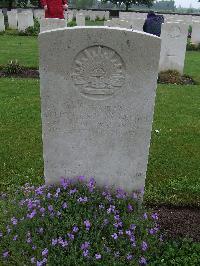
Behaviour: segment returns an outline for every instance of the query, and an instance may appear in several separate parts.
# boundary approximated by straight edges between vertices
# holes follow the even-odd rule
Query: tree
[[[119,6],[123,3],[126,7],[126,11],[128,11],[129,7],[132,5],[145,5],[149,7],[150,7],[154,4],[152,3],[156,0],[102,0],[102,2],[110,2],[118,6]]]

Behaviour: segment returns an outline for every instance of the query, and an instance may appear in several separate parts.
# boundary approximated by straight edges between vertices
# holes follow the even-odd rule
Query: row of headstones
[[[192,29],[192,34],[191,41],[195,44],[200,44],[200,21],[193,21],[190,23],[186,21],[178,20],[166,20],[166,22],[162,24],[161,31],[161,51],[159,69],[161,71],[166,71],[170,69],[177,70],[182,74],[184,69],[185,56],[187,44],[188,35],[188,31],[189,25],[192,25],[193,31]],[[144,18],[130,18],[126,20],[116,19],[109,20],[104,22],[104,25],[110,27],[117,27],[126,28],[139,31],[143,31],[143,27],[145,20]]]
[[[17,10],[15,10],[7,11],[8,21],[8,25],[10,29],[17,29],[20,31],[24,31],[29,27],[34,25],[34,18],[38,19],[39,23],[43,18],[44,20],[44,10],[42,9],[40,10],[34,10],[34,12],[31,11],[33,10],[24,10],[21,12],[17,12]],[[109,11],[92,11],[82,10],[78,11],[74,10],[70,10],[66,12],[65,13],[65,19],[69,22],[75,19],[78,26],[84,26],[85,24],[85,18],[89,18],[91,21],[95,21],[96,19],[107,20],[109,19]],[[5,30],[5,21],[4,16],[1,10],[0,11],[0,32]]]
[[[8,25],[10,29],[17,29],[20,31],[25,31],[27,27],[34,26],[33,12],[30,10],[26,10],[21,12],[17,12],[17,10],[10,10],[12,11],[7,11],[8,21]],[[1,10],[0,13],[0,31],[5,31],[5,20],[4,15]]]
[[[98,186],[106,185],[131,191],[143,191],[145,182],[150,141],[157,80],[160,49],[160,38],[140,32],[124,29],[104,27],[72,27],[42,33],[39,37],[40,57],[40,81],[42,108],[42,123],[44,166],[44,175],[47,183],[58,183],[61,177],[75,177],[79,176],[94,177]]]

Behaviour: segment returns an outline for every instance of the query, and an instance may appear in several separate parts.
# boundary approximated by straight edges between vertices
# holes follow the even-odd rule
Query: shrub
[[[187,45],[187,51],[200,51],[200,43],[198,44],[194,44],[190,42],[188,42]]]
[[[23,69],[23,67],[19,64],[17,60],[13,60],[9,61],[7,65],[1,67],[2,72],[7,76],[13,75],[14,74],[18,74],[22,73]]]
[[[67,23],[67,25],[68,27],[72,27],[77,26],[76,22],[77,21],[73,20]]]
[[[35,187],[27,184],[24,188],[16,192],[15,198],[11,203],[9,209],[9,213],[4,212],[5,225],[1,227],[0,263],[10,265],[30,265],[30,263],[37,265],[130,265],[144,265],[154,258],[162,245],[162,239],[157,222],[158,218],[156,213],[148,214],[140,207],[139,200],[139,194],[135,193],[129,195],[121,189],[114,191],[110,191],[106,186],[103,190],[96,188],[94,179],[92,178],[86,183],[83,176],[76,179],[62,179],[60,185],[56,185]]]
[[[164,84],[168,84],[185,85],[193,85],[197,83],[193,80],[193,78],[187,75],[183,75],[183,77],[178,71],[174,70],[167,70],[169,71],[164,71],[159,73],[158,78],[158,83]]]

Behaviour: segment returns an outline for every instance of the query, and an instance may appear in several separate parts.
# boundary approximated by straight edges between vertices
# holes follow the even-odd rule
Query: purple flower
[[[57,215],[58,217],[62,214],[61,213],[60,211],[57,211]]]
[[[132,260],[133,256],[134,255],[128,254],[126,258],[128,259],[126,260]]]
[[[143,251],[146,251],[148,247],[148,246],[147,242],[143,241],[141,247]]]
[[[35,209],[29,214],[27,214],[27,218],[32,219],[36,214],[37,213]]]
[[[2,231],[1,233],[0,231],[0,237],[4,236],[3,235]]]
[[[139,260],[139,263],[142,265],[146,265],[147,263],[146,259],[143,257],[142,256]]]
[[[43,265],[43,261],[37,261],[36,265],[38,266],[42,266]]]
[[[6,251],[3,253],[3,257],[5,258],[8,257],[9,253],[10,252]]]
[[[40,212],[43,213],[45,212],[45,208],[43,206],[41,209],[40,207]]]
[[[84,223],[85,226],[87,231],[89,231],[89,230],[91,226],[90,221],[89,220],[85,220]]]
[[[36,246],[33,245],[32,248],[32,250],[36,250]]]
[[[54,246],[58,243],[58,240],[56,239],[52,239],[51,245]]]
[[[68,242],[66,240],[64,241],[63,239],[62,243],[60,243],[63,248],[67,246],[68,246]]]
[[[131,224],[130,227],[131,230],[135,230],[136,226],[135,224]]]
[[[109,214],[113,212],[114,214],[115,212],[115,206],[114,205],[110,205],[110,206],[107,210],[108,215]]]
[[[31,241],[33,240],[29,237],[26,242],[29,243],[33,242]]]
[[[153,213],[151,216],[154,220],[158,220],[158,214],[157,213]]]
[[[114,251],[114,256],[117,257],[119,257],[119,253],[120,255],[119,251],[115,252]]]
[[[53,211],[53,207],[54,206],[50,205],[49,204],[48,209],[51,213]]]
[[[11,220],[11,221],[13,225],[17,225],[18,221],[14,216]]]
[[[146,221],[148,218],[147,213],[144,213],[143,217]]]
[[[65,191],[68,186],[69,186],[70,182],[68,179],[62,178],[61,177],[61,182],[60,182],[62,186],[64,189]]]
[[[67,234],[70,240],[74,240],[74,235],[70,233]]]
[[[129,212],[132,212],[133,210],[133,208],[131,204],[128,204],[127,208]]]
[[[78,180],[81,182],[83,182],[85,180],[85,176],[78,176]]]
[[[84,203],[88,201],[87,197],[82,198],[84,197],[80,197],[77,201],[81,203]]]
[[[83,251],[83,255],[84,257],[88,257],[89,253],[89,251],[87,249]]]
[[[31,260],[32,265],[35,261],[35,257],[32,257]]]
[[[48,254],[48,249],[46,247],[42,252],[42,256],[47,256]]]
[[[137,199],[138,197],[137,193],[133,192],[132,197],[133,199]]]
[[[129,230],[126,230],[126,235],[131,236],[132,234],[133,233]]]
[[[87,186],[88,186],[89,191],[92,192],[93,192],[93,191],[95,187],[95,183],[96,183],[94,178],[90,178],[90,179]]]
[[[77,192],[78,191],[75,187],[73,190],[72,188],[69,192],[70,196],[71,195]]]
[[[99,209],[104,209],[104,205],[102,204],[100,204],[99,207]]]
[[[120,220],[120,216],[119,215],[115,215],[114,218],[115,220],[119,221]]]
[[[76,226],[74,226],[72,230],[75,234],[76,233],[79,231],[79,228]]]
[[[118,237],[119,236],[115,233],[111,235],[112,238],[116,240]]]
[[[89,242],[84,242],[81,246],[81,250],[85,250],[89,248],[90,244]]]
[[[154,228],[150,228],[152,229],[149,229],[149,234],[152,235],[156,234],[156,230],[155,232]]]
[[[102,259],[101,258],[101,254],[95,254],[95,256],[96,260]]]
[[[36,194],[38,195],[42,195],[43,193],[43,188],[45,187],[42,186],[40,187],[38,187],[35,191]]]
[[[120,199],[122,199],[126,198],[126,193],[123,189],[119,188],[115,191],[117,192],[116,197]]]
[[[18,237],[18,235],[15,235],[13,238],[14,241],[16,241]]]
[[[65,201],[62,205],[62,208],[65,209],[68,207],[66,202]]]
[[[46,197],[49,199],[51,198],[51,193],[48,193]]]

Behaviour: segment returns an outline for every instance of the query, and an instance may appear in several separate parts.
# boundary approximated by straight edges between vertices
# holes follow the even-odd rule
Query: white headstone
[[[40,55],[40,69],[42,112],[44,162],[46,183],[54,183],[59,181],[61,177],[72,177],[82,175],[89,177],[94,177],[100,186],[105,184],[123,188],[130,191],[144,189],[150,140],[155,96],[156,92],[160,45],[160,38],[148,34],[135,32],[130,30],[104,27],[75,27],[66,29],[42,33],[39,37]]]
[[[17,25],[18,17],[17,10],[10,10],[12,11],[7,11],[8,19],[8,24],[10,29],[17,29]]]
[[[81,13],[76,13],[76,22],[77,26],[85,26],[85,15]]]
[[[4,17],[3,13],[0,13],[0,32],[5,31]]]
[[[20,12],[22,13],[18,13],[18,31],[25,31],[28,27],[33,26],[34,26],[33,15],[32,13],[28,12]]]
[[[162,71],[172,70],[176,70],[182,74],[183,73],[185,57],[187,41],[188,31],[188,24],[179,23],[175,22],[170,22],[162,24],[161,37],[162,41],[161,48],[160,63],[159,70]]]
[[[96,19],[96,15],[94,11],[91,11],[90,14],[90,21],[95,21]]]
[[[105,20],[109,20],[110,16],[110,12],[109,11],[105,11]]]
[[[40,20],[44,18],[45,17],[45,13],[43,9],[35,9],[34,12],[34,18],[38,20],[40,23]]]
[[[132,27],[133,30],[142,31],[143,31],[143,26],[145,22],[145,19],[141,18],[136,18],[138,19],[131,19],[131,23]]]
[[[192,28],[191,42],[195,44],[200,44],[200,21],[193,21]]]
[[[64,19],[52,18],[44,18],[46,19],[41,19],[40,24],[40,33],[46,31],[52,30],[54,29],[63,28],[67,27],[67,24],[65,20]]]

